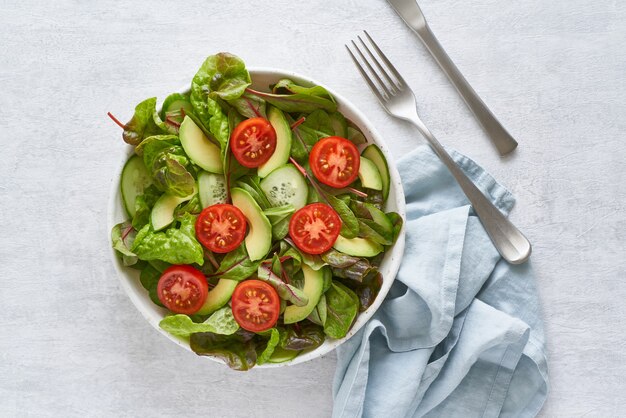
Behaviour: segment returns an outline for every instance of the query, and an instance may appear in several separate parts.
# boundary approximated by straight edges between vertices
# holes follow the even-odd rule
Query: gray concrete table
[[[0,197],[1,205],[0,272],[0,416],[154,416],[199,415],[218,417],[329,417],[335,355],[296,367],[238,373],[178,348],[149,326],[126,297],[110,263],[106,211],[113,170],[118,166],[124,147],[118,129],[105,115],[110,110],[126,120],[136,102],[155,95],[161,98],[188,82],[206,55],[224,50],[239,54],[249,66],[274,66],[308,74],[346,95],[377,125],[397,158],[422,142],[410,127],[389,118],[362,84],[342,45],[364,28],[369,30],[415,88],[423,118],[440,139],[480,162],[515,193],[519,201],[511,217],[535,244],[533,256],[546,323],[552,388],[542,416],[626,416],[626,211],[626,97],[626,4],[616,1],[580,0],[555,1],[423,0],[421,4],[437,36],[472,84],[521,144],[513,156],[500,159],[473,118],[423,47],[382,0],[305,2],[283,1],[176,2],[154,1],[45,2],[0,0]]]

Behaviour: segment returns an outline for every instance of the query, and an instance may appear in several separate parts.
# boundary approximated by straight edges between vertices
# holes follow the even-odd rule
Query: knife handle
[[[467,105],[474,114],[489,136],[501,155],[504,155],[514,150],[517,146],[517,142],[500,123],[484,102],[480,98],[461,73],[442,47],[426,22],[413,29],[457,90]]]

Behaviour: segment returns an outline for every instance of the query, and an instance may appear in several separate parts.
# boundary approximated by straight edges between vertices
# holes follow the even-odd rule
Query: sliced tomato
[[[235,157],[239,163],[245,167],[254,168],[259,166],[268,161],[271,156],[274,152],[276,147],[276,132],[268,120],[261,117],[257,117],[245,120],[238,124],[232,133],[230,140],[230,147]]]
[[[236,321],[242,328],[252,332],[260,332],[272,328],[276,323],[278,319],[280,311],[280,299],[275,289],[269,283],[254,279],[241,281],[235,289],[231,298],[231,305],[233,314]]]
[[[245,236],[247,221],[241,210],[233,205],[227,204],[216,204],[203,209],[196,221],[196,235],[199,242],[211,251],[218,253],[226,253],[232,251],[240,245]]]
[[[332,207],[323,203],[314,203],[306,206],[295,212],[290,221],[289,228],[289,234],[297,247],[304,252],[311,254],[320,254],[330,249],[335,242],[339,234],[341,227],[341,221],[338,215]]]
[[[349,139],[333,136],[331,137],[323,138],[314,145],[309,156],[309,162],[312,172],[319,181],[331,187],[340,188],[348,186],[357,178],[360,165],[360,156],[357,148]]]
[[[208,294],[208,284],[205,277],[202,272],[188,265],[173,265],[164,271],[158,282],[157,289],[157,294],[159,299],[167,309],[175,313],[188,314],[192,314],[196,312],[203,306]]]

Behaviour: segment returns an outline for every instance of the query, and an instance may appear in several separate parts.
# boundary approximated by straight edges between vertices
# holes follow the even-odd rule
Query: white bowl
[[[405,229],[404,226],[394,246],[387,251],[380,267],[383,283],[375,301],[368,309],[359,315],[346,337],[339,340],[327,338],[321,346],[311,351],[302,353],[291,361],[274,364],[269,363],[256,367],[267,368],[298,364],[323,356],[340,345],[356,333],[372,316],[379,307],[387,294],[397,274],[404,250],[405,242]],[[339,110],[362,130],[369,143],[374,143],[378,145],[387,159],[391,176],[390,191],[385,210],[397,212],[405,220],[405,200],[401,181],[393,159],[380,135],[367,119],[353,104],[331,89],[327,88],[337,101]],[[161,329],[159,323],[168,311],[155,305],[150,299],[147,292],[140,283],[138,271],[124,266],[111,248],[112,259],[124,289],[136,307],[151,325],[162,334],[180,346],[190,351],[189,345]],[[266,92],[269,85],[283,78],[288,78],[302,85],[322,85],[313,79],[287,71],[268,68],[249,69],[252,80],[252,88]],[[110,196],[108,214],[108,231],[117,224],[126,220],[127,216],[123,208],[119,184],[124,163],[134,150],[129,146],[129,151],[122,156],[118,170],[116,171]],[[217,358],[207,357],[215,361],[223,362]]]

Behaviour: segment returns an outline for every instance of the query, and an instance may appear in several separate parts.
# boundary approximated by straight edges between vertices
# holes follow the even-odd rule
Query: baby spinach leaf
[[[333,208],[341,218],[342,224],[340,234],[346,238],[353,238],[357,236],[359,231],[359,224],[357,218],[344,201],[330,194],[326,194],[324,198]]]
[[[345,286],[337,282],[333,282],[330,288],[326,293],[327,313],[326,322],[324,326],[324,333],[332,338],[339,339],[345,337],[351,326],[357,314],[359,306],[359,300],[355,293]]]
[[[161,272],[151,265],[149,264],[140,272],[140,282],[142,285],[148,292],[150,298],[155,304],[159,306],[163,306],[158,297],[157,288],[158,284],[161,274]]]
[[[397,213],[393,212],[389,212],[385,214],[389,218],[393,225],[393,229],[392,240],[394,243],[399,235],[403,225],[403,220],[401,216]]]
[[[258,279],[268,283],[274,287],[281,298],[297,306],[304,306],[309,302],[307,295],[301,290],[283,281],[268,267],[262,264],[258,267]]]
[[[266,113],[266,102],[261,98],[251,93],[245,92],[242,96],[236,99],[227,101],[229,104],[235,108],[238,113],[242,115],[246,118],[250,118],[259,117],[267,118]]]
[[[263,99],[283,111],[289,113],[309,113],[319,109],[322,109],[333,113],[337,108],[337,104],[328,99],[321,97],[302,93],[292,94],[275,94],[256,91],[248,88],[246,91]]]
[[[156,105],[157,99],[155,97],[144,100],[135,107],[135,113],[129,122],[124,125],[123,140],[127,143],[133,145],[137,145],[146,137],[159,134],[166,133],[167,131],[156,110]]]
[[[172,93],[166,97],[163,103],[160,118],[167,123],[170,121],[178,124],[179,125],[183,122],[184,116],[193,112],[193,109],[188,94]]]
[[[240,281],[246,279],[257,272],[262,260],[256,261],[251,261],[249,257],[244,242],[240,246],[226,255],[220,264],[220,266],[215,275],[223,278]]]
[[[258,354],[257,359],[257,364],[261,365],[267,362],[271,357],[280,340],[280,333],[275,327],[270,330],[270,337],[265,346]]]
[[[111,238],[113,247],[120,255],[125,266],[130,266],[138,262],[138,257],[134,252],[130,250],[137,234],[137,232],[129,221],[124,222],[114,226],[111,232]]]
[[[304,122],[300,126],[300,128],[305,128],[316,135],[317,138],[313,144],[321,138],[330,136],[334,135],[334,130],[332,126],[331,118],[327,112],[323,110],[316,110],[309,114],[306,118]]]
[[[324,326],[327,316],[327,311],[326,298],[324,294],[320,297],[320,300],[314,309],[311,313],[307,318],[312,322],[321,326]]]
[[[202,265],[204,261],[202,246],[197,241],[195,235],[195,216],[188,214],[184,214],[181,220],[179,229],[173,226],[163,232],[154,232],[150,224],[146,225],[139,231],[131,248],[131,249],[141,260],[161,260],[173,264],[190,264],[194,263]]]
[[[255,365],[257,357],[255,338],[255,334],[240,329],[240,330],[231,335],[222,335],[209,332],[195,333],[190,336],[190,347],[197,355],[210,356],[221,359],[232,369],[242,371],[248,370]]]
[[[324,87],[320,86],[315,86],[307,87],[299,85],[289,79],[281,79],[280,81],[271,87],[272,93],[279,94],[302,94],[321,97],[326,98],[334,102],[334,98],[332,96]]]
[[[318,325],[310,322],[305,321],[298,324],[298,327],[291,325],[279,329],[280,333],[280,338],[279,347],[285,349],[298,351],[306,349],[313,349],[319,347],[325,340],[323,328]]]
[[[208,319],[200,323],[193,322],[189,316],[180,314],[168,316],[159,322],[159,326],[164,330],[175,336],[183,337],[187,337],[195,333],[208,332],[225,335],[230,335],[236,332],[240,328],[238,324],[235,320],[230,306],[226,306],[214,312]]]
[[[392,238],[392,233],[388,231],[383,227],[372,220],[364,219],[359,219],[359,237],[367,238],[382,245],[390,245],[393,243]]]

